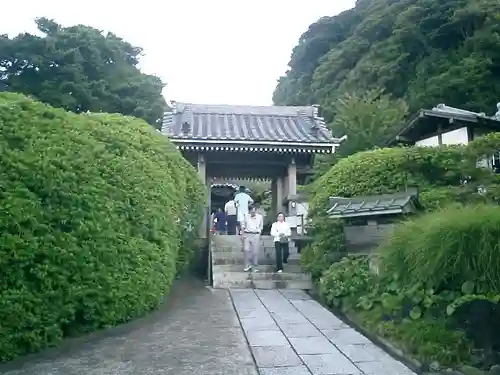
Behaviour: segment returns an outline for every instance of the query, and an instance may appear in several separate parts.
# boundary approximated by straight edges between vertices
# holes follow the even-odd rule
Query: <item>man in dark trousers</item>
[[[227,226],[227,234],[230,235],[236,235],[237,217],[237,210],[235,202],[232,198],[225,205],[225,210]]]

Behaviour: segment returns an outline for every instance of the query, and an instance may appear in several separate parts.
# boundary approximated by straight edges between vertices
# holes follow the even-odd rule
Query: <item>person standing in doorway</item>
[[[272,224],[271,231],[270,233],[274,240],[276,254],[277,270],[278,274],[283,272],[283,263],[288,263],[289,251],[289,240],[291,236],[291,230],[290,226],[286,223],[284,214],[280,212],[277,216],[277,221]]]
[[[245,217],[249,212],[249,207],[253,204],[253,200],[250,195],[246,193],[246,189],[244,186],[240,186],[239,191],[236,195],[234,199],[235,204],[237,209],[237,220],[241,231],[241,227],[243,220],[244,222]]]
[[[221,209],[223,208],[219,208],[217,212],[214,214],[214,218],[215,226],[216,233],[221,235],[226,233],[226,217],[225,212]]]
[[[234,199],[230,199],[225,205],[224,212],[225,210],[227,225],[227,234],[230,235],[235,235],[236,233],[237,217],[237,210],[236,205]]]
[[[250,207],[250,213],[245,215],[244,219],[241,223],[241,234],[243,242],[243,246],[245,257],[245,266],[244,271],[247,272],[252,270],[257,273],[259,251],[260,247],[260,236],[263,229],[263,219],[262,215],[258,214],[255,207]]]

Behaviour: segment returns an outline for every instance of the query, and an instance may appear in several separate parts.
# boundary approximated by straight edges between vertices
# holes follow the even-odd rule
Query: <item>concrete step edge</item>
[[[212,265],[213,267],[221,265],[239,265],[243,266],[245,263],[243,256],[238,258],[213,258],[212,261]],[[276,265],[276,260],[274,259],[259,259],[259,265]],[[298,259],[289,259],[289,265],[300,266],[300,260]]]
[[[227,272],[213,273],[213,280],[222,280],[222,279],[230,281],[261,280],[288,281],[308,281],[312,280],[311,275],[304,273],[291,273],[286,271],[282,273],[270,272],[261,272],[263,271],[255,272],[233,271]]]
[[[213,273],[220,272],[241,272],[244,267],[244,263],[240,264],[227,264],[217,265],[217,264],[213,266]],[[302,269],[299,264],[289,264],[284,264],[284,270],[289,273],[304,273]],[[259,270],[263,272],[274,272],[276,269],[276,264],[263,264],[259,266]]]
[[[214,280],[213,288],[218,289],[288,289],[305,290],[309,290],[313,288],[312,282],[308,281],[290,281],[292,282],[284,281],[265,280],[247,281],[242,282],[226,281],[218,281]]]

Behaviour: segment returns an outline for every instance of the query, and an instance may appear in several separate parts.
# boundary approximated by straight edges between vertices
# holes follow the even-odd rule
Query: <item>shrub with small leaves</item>
[[[119,115],[101,114],[79,115],[66,112],[16,94],[0,93],[0,268],[0,362],[56,344],[64,337],[119,324],[141,315],[156,307],[169,289],[176,274],[189,258],[190,248],[186,226],[196,228],[200,219],[200,208],[205,197],[195,171],[167,139],[141,120]]]
[[[371,273],[368,261],[365,257],[344,257],[339,261],[332,264],[324,273],[319,282],[319,289],[321,294],[330,305],[339,307],[344,304],[355,303],[361,295],[368,293],[374,286],[375,276]]]

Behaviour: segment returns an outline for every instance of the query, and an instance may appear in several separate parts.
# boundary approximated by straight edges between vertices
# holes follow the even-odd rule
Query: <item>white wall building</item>
[[[493,116],[488,116],[484,113],[478,113],[455,108],[440,104],[431,110],[420,110],[389,144],[392,145],[399,143],[424,147],[431,147],[443,145],[465,145],[476,138],[491,132],[500,132],[500,102],[497,105],[498,112]],[[489,160],[485,161],[485,166],[498,168],[500,165],[499,155],[496,155]]]

